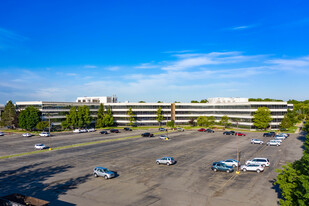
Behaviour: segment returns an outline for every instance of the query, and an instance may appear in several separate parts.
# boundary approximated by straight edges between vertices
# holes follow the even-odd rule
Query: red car
[[[247,136],[245,134],[240,132],[236,132],[235,135],[240,136]]]
[[[204,128],[202,128],[197,131],[202,132],[203,132],[207,129]]]

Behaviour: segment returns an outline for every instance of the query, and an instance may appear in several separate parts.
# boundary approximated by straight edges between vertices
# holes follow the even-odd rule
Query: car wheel
[[[218,170],[215,168],[212,170],[216,172]]]
[[[166,165],[169,166],[170,164],[168,161]]]
[[[230,173],[230,170],[225,171],[228,173]]]
[[[262,165],[265,169],[266,165],[265,164]]]
[[[279,146],[279,144],[276,145]]]
[[[246,172],[246,170],[247,169],[243,168],[243,172]]]
[[[264,144],[262,142],[259,144]]]
[[[233,163],[232,167],[236,167],[235,163],[234,165]]]
[[[258,168],[256,172],[259,173],[260,173],[260,170]]]
[[[99,176],[95,173],[94,172],[94,177],[98,177]]]
[[[107,180],[108,178],[107,174],[106,176],[105,174],[104,179]]]
[[[157,161],[156,164],[159,165],[161,163]]]

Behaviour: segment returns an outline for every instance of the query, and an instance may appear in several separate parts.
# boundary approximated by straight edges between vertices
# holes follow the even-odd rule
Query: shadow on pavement
[[[275,185],[274,183],[276,182],[276,179],[272,179],[274,180],[269,180],[269,181],[272,185],[271,189],[274,189],[277,194],[277,198],[279,199],[283,199],[282,192],[279,187],[279,185]],[[279,201],[277,201],[278,206],[279,205]]]
[[[56,175],[67,171],[73,167],[69,165],[55,166],[42,167],[38,168],[39,164],[35,164],[27,166],[14,170],[4,171],[0,173],[0,196],[8,195],[13,193],[17,193],[45,200],[50,202],[50,205],[65,206],[69,206],[76,205],[70,203],[59,200],[58,199],[60,195],[65,194],[69,190],[76,188],[80,184],[85,183],[91,175],[89,174],[80,177],[61,180],[56,182],[50,183],[45,182],[50,178]]]

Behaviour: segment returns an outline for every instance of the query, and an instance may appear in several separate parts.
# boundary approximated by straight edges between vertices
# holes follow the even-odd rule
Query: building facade
[[[219,122],[222,116],[228,116],[230,119],[230,123],[235,126],[237,122],[232,120],[238,118],[238,126],[241,128],[256,129],[253,124],[253,116],[259,107],[265,107],[270,108],[272,120],[270,124],[272,129],[277,129],[288,109],[292,109],[292,105],[286,103],[288,102],[250,102],[246,100],[238,100],[234,101],[224,101],[226,102],[210,101],[213,103],[105,103],[104,106],[106,111],[110,105],[113,114],[114,120],[117,125],[128,125],[129,121],[128,111],[130,107],[135,115],[136,125],[146,126],[159,125],[156,119],[157,117],[157,111],[161,106],[162,113],[164,120],[160,123],[165,125],[167,121],[174,120],[177,125],[186,125],[192,118],[196,120],[200,116],[214,116],[217,122]],[[42,119],[47,120],[50,118],[54,126],[60,126],[62,121],[64,121],[71,107],[76,107],[85,105],[89,107],[94,124],[100,104],[96,102],[58,102],[36,101],[32,102],[16,102],[16,107],[18,111],[25,109],[28,106],[34,106],[42,112]]]

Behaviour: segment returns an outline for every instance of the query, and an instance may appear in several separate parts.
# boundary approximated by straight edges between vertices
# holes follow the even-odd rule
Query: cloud
[[[121,67],[119,66],[109,66],[111,67],[106,67],[107,70],[112,71],[116,71],[120,70]]]
[[[158,65],[154,65],[150,63],[143,63],[137,66],[134,67],[137,69],[149,69],[158,68]]]
[[[244,30],[253,28],[257,26],[256,24],[251,24],[253,25],[247,25],[237,26],[229,28],[231,30]]]
[[[98,67],[94,65],[93,65],[85,65],[84,68],[89,69],[94,69]]]
[[[12,31],[2,28],[0,28],[0,49],[5,49],[12,48],[16,47],[16,45],[20,44],[20,43],[25,41],[29,39],[28,38],[24,36],[18,34]]]

